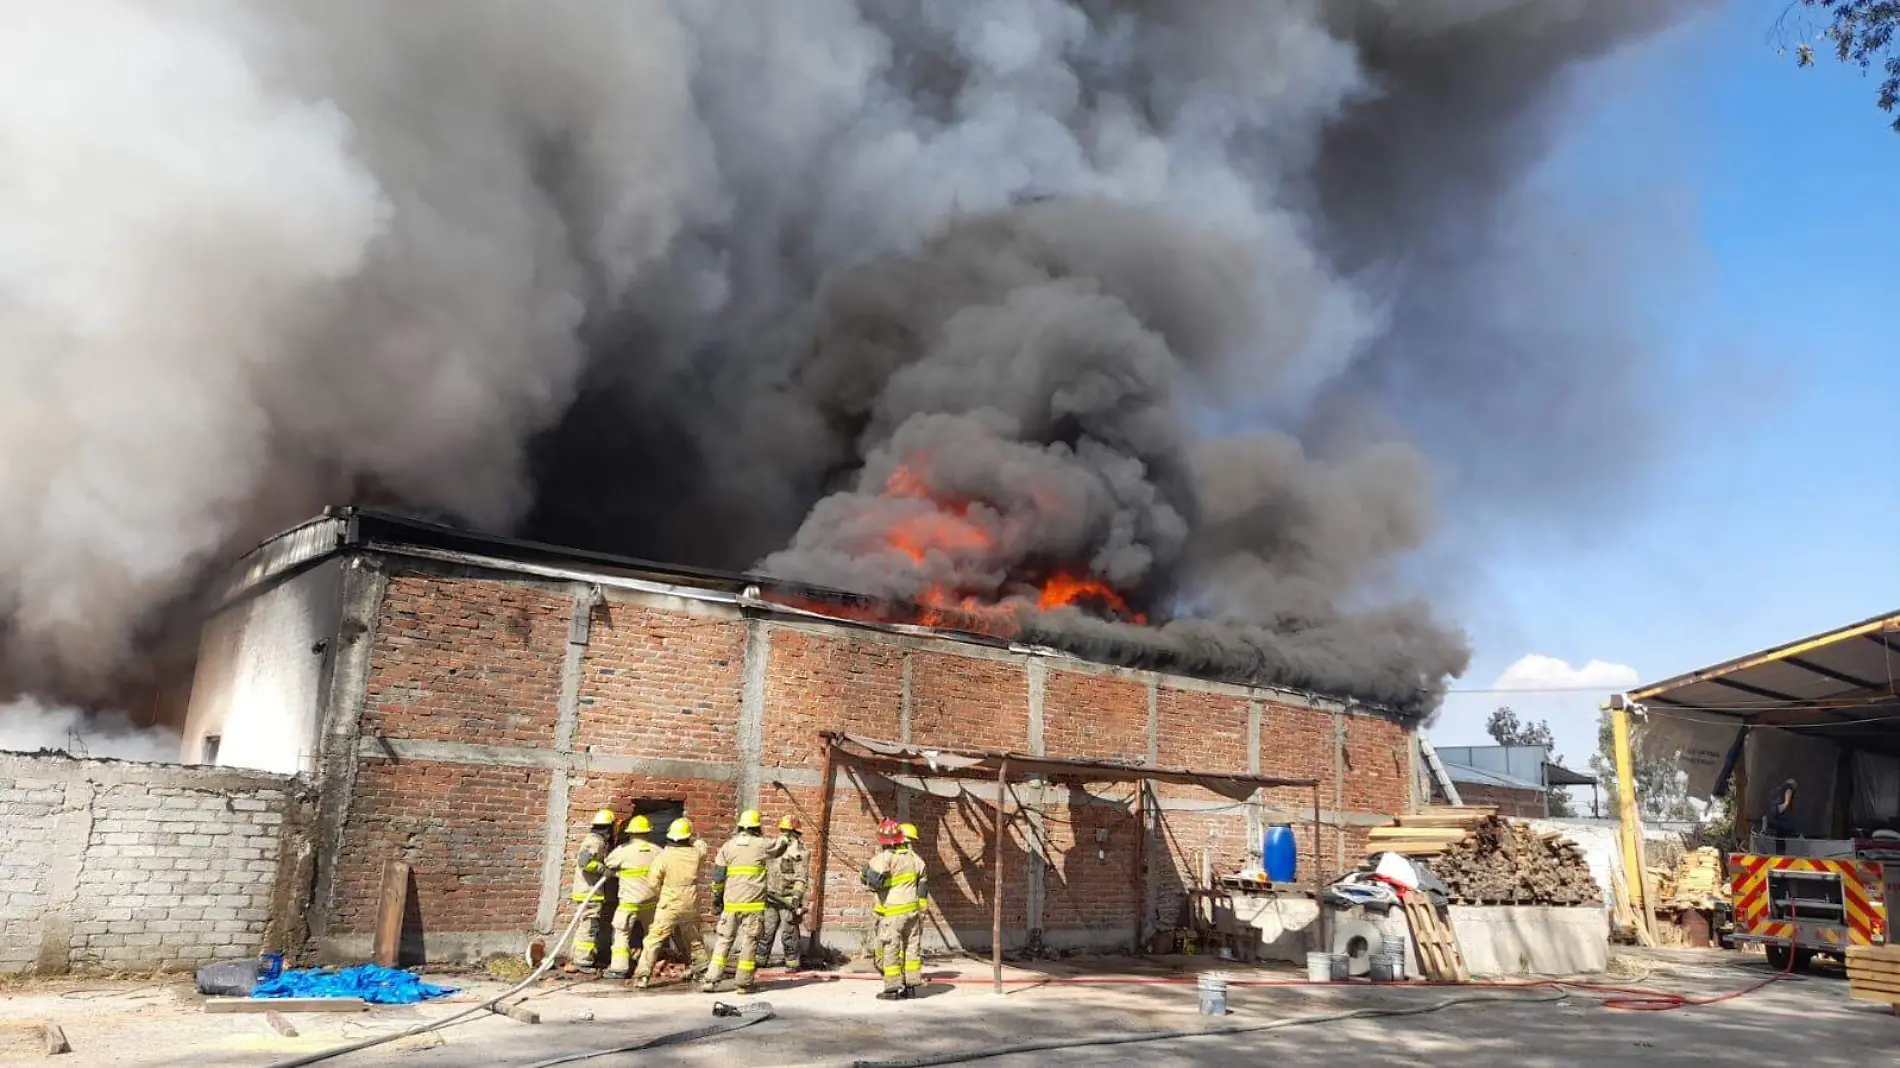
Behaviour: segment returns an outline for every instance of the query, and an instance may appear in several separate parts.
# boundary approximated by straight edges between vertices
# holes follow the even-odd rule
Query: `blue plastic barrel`
[[[1262,866],[1268,880],[1274,883],[1293,883],[1297,870],[1297,848],[1293,831],[1290,825],[1277,823],[1267,826],[1263,837]]]

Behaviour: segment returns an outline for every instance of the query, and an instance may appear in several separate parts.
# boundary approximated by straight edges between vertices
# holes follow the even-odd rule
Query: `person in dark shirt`
[[[1777,838],[1797,837],[1798,833],[1794,821],[1794,807],[1797,787],[1794,778],[1788,778],[1776,790],[1770,811],[1764,818],[1763,826],[1766,833]]]

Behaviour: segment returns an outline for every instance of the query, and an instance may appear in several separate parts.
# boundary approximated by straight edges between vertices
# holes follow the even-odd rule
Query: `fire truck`
[[[1725,941],[1763,946],[1774,967],[1803,969],[1816,955],[1844,958],[1850,947],[1884,945],[1890,938],[1888,902],[1900,902],[1900,634],[1899,612],[1855,624],[1634,690],[1612,706],[1620,716],[1631,710],[1642,719],[1643,744],[1677,752],[1693,794],[1728,798],[1739,835],[1725,858],[1733,926]]]
[[[1900,901],[1900,836],[1857,839],[1791,838],[1750,833],[1747,851],[1727,854],[1733,925],[1733,943],[1763,945],[1772,967],[1803,969],[1815,955],[1843,958],[1849,947],[1883,945],[1888,939],[1887,901]]]

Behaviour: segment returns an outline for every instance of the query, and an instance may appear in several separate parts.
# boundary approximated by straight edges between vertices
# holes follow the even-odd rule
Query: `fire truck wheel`
[[[1790,957],[1792,953],[1793,971],[1800,972],[1806,971],[1815,954],[1810,950],[1794,950],[1787,946],[1769,945],[1765,947],[1767,962],[1771,969],[1778,972],[1790,970]]]

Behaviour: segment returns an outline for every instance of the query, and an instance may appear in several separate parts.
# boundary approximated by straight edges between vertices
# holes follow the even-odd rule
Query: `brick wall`
[[[1483,784],[1462,784],[1457,784],[1461,801],[1467,805],[1497,805],[1502,815],[1531,819],[1547,819],[1545,797],[1541,791]]]
[[[407,563],[388,582],[371,641],[360,745],[338,821],[342,838],[326,913],[331,948],[346,956],[365,945],[384,859],[410,860],[426,943],[437,960],[518,951],[530,930],[558,930],[567,917],[571,860],[590,813],[603,806],[622,813],[634,799],[680,800],[709,842],[723,840],[737,808],[756,803],[770,821],[796,811],[814,836],[822,820],[822,731],[837,730],[924,745],[1141,761],[1208,770],[1322,779],[1322,806],[1370,822],[1407,807],[1409,783],[1395,758],[1409,747],[1408,727],[1370,715],[1344,715],[1345,746],[1335,747],[1336,711],[1290,703],[1278,695],[930,639],[803,621],[749,619],[733,606],[612,588],[589,609],[590,586],[476,572],[433,573]],[[1261,821],[1296,822],[1307,868],[1312,791],[1288,788],[1237,801],[1190,787],[1158,786],[1159,824],[1139,842],[1130,784],[1016,785],[1003,860],[1005,940],[1018,945],[1036,928],[1049,944],[1128,944],[1142,901],[1149,924],[1172,927],[1205,852],[1218,872],[1248,863]],[[834,794],[826,887],[827,937],[849,947],[870,919],[857,868],[873,852],[875,824],[886,817],[916,822],[934,878],[932,937],[987,945],[995,886],[995,784],[935,782],[927,792],[847,768]],[[1329,866],[1337,840],[1358,844],[1362,829],[1328,829],[1321,843]],[[1345,760],[1344,796],[1334,805],[1336,758]],[[1144,851],[1153,874],[1138,874],[1136,857]]]
[[[0,836],[9,846],[0,857],[0,973],[187,968],[221,957],[243,957],[296,940],[303,897],[279,894],[280,869],[307,856],[308,799],[295,779],[265,773],[71,759],[65,756],[0,754]]]

